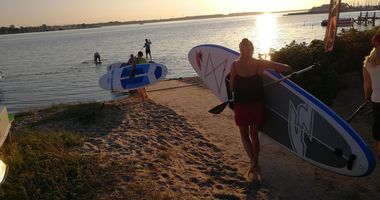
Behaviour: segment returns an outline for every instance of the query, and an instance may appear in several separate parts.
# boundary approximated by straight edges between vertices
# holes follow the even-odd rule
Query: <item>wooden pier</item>
[[[366,12],[364,16],[363,17],[362,12],[360,12],[360,15],[356,18],[358,19],[353,19],[353,21],[357,24],[361,24],[359,25],[364,24],[366,27],[368,24],[372,24],[370,25],[375,26],[375,21],[378,19],[380,19],[380,17],[376,17],[376,12],[373,12],[373,16],[369,16],[369,12]]]
[[[363,25],[365,26],[370,25],[375,26],[377,20],[380,20],[380,17],[377,17],[375,12],[372,13],[372,17],[371,14],[367,11],[366,11],[364,16],[362,11],[360,14],[356,19],[354,18],[339,18],[337,26],[340,27],[346,26],[350,26],[352,27],[355,25],[353,24]],[[328,20],[326,19],[321,21],[321,26],[327,26],[328,24]]]

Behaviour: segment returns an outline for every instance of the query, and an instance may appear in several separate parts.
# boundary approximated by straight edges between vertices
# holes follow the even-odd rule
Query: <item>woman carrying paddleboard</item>
[[[375,149],[377,157],[380,157],[380,34],[378,34],[373,36],[371,40],[373,48],[369,55],[365,57],[363,69],[364,93],[364,97],[365,101],[372,101],[373,106],[374,120],[372,130],[373,137],[376,141],[376,145]]]
[[[240,56],[237,60],[233,62],[230,73],[230,87],[234,95],[234,103],[235,123],[239,128],[244,148],[251,161],[251,166],[248,172],[248,179],[253,180],[259,180],[259,176],[258,172],[259,166],[259,158],[260,144],[258,135],[259,127],[263,124],[264,116],[264,109],[265,107],[264,102],[263,73],[266,68],[271,68],[279,72],[282,72],[290,70],[289,66],[285,64],[265,60],[261,60],[253,58],[254,48],[252,42],[245,38],[239,43]]]

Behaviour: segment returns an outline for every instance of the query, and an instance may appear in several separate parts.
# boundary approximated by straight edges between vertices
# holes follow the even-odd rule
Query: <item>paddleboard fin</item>
[[[343,155],[343,153],[342,149],[336,148],[335,147],[334,152],[337,157],[345,157],[343,158],[347,159],[347,163],[346,167],[348,170],[352,170],[353,164],[356,158],[356,155],[352,154],[347,158]]]

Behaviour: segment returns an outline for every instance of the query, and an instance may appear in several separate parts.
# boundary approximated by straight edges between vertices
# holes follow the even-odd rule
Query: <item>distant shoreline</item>
[[[0,35],[11,34],[26,33],[39,32],[56,31],[69,30],[80,29],[95,28],[99,28],[107,26],[130,25],[134,24],[138,24],[142,25],[146,23],[168,22],[175,21],[183,21],[188,20],[207,19],[214,18],[231,17],[242,16],[257,15],[267,13],[265,12],[240,12],[242,13],[218,14],[204,15],[190,16],[174,18],[161,19],[141,20],[128,21],[124,22],[114,21],[88,24],[84,23],[80,24],[62,25],[61,26],[57,25],[50,26],[45,24],[38,26],[22,27],[24,26],[16,27],[13,24],[8,27],[0,27]],[[273,12],[270,13],[290,13],[294,12],[305,11],[306,9],[300,10],[281,11]]]
[[[140,20],[136,20],[123,22],[115,21],[95,23],[88,24],[84,23],[80,24],[60,25],[52,25],[52,26],[44,24],[40,26],[36,26],[22,27],[24,26],[16,27],[13,24],[8,27],[0,27],[0,35],[15,34],[22,33],[45,32],[52,31],[73,30],[78,29],[99,28],[109,26],[129,25],[138,24],[143,25],[146,23],[151,23],[166,22],[179,21],[192,20],[203,19],[220,18],[227,17],[246,16],[263,14],[268,12],[240,12],[242,13],[219,14],[203,15],[191,16],[172,18],[160,19]],[[313,11],[312,9],[299,9],[301,10],[278,11],[269,13],[286,13],[282,16],[304,15],[313,14],[319,14],[328,13],[328,10]],[[377,7],[371,8],[351,8],[340,12],[342,13],[344,12],[371,11],[375,11]]]

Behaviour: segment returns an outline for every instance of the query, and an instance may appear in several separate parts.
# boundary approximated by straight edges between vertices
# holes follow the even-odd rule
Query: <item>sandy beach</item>
[[[83,155],[96,155],[104,165],[112,165],[116,163],[127,167],[111,172],[117,181],[108,194],[98,194],[98,199],[130,199],[130,187],[143,187],[164,195],[166,199],[325,199],[380,199],[380,186],[378,182],[380,172],[378,168],[369,176],[359,178],[347,177],[331,173],[316,167],[293,155],[261,133],[261,150],[260,159],[262,182],[254,184],[247,182],[245,176],[249,163],[242,146],[239,132],[233,121],[233,112],[227,109],[219,115],[213,115],[207,112],[210,108],[221,103],[196,77],[177,80],[166,80],[151,86],[147,88],[149,99],[145,101],[140,100],[136,95],[112,101],[105,103],[117,106],[119,109],[103,123],[89,126],[78,126],[68,123],[46,124],[39,128],[62,130],[70,130],[83,133],[89,136],[82,147],[78,149]],[[344,117],[349,115],[360,102],[360,95],[348,98],[348,93],[343,91],[337,98],[333,108]],[[373,142],[370,136],[370,121],[365,119],[366,116],[359,116],[352,121],[353,127],[360,132],[367,142],[373,147]],[[38,116],[19,122],[15,123],[13,130],[38,120]],[[344,90],[348,91],[357,88],[357,93],[361,90],[354,83]],[[357,77],[356,73],[349,76]],[[133,199],[142,199],[137,196]],[[345,101],[350,98],[350,102]]]
[[[261,134],[261,154],[260,161],[261,165],[262,183],[259,187],[254,188],[247,186],[248,194],[248,199],[295,199],[377,199],[374,197],[380,197],[380,186],[376,180],[380,172],[377,167],[370,176],[359,178],[346,177],[328,172],[312,165],[298,158],[285,150],[263,134]],[[233,122],[233,113],[226,109],[222,114],[216,115],[212,115],[206,111],[221,102],[207,89],[203,87],[193,87],[185,89],[181,89],[149,94],[152,100],[173,109],[179,114],[185,117],[193,127],[200,132],[215,145],[222,149],[225,156],[225,163],[228,163],[239,170],[240,175],[244,174],[248,168],[247,158],[242,147],[239,133]],[[333,109],[343,117],[347,117],[360,103],[362,95],[358,95],[352,96],[353,93],[357,94],[361,94],[360,79],[358,74],[350,74],[345,78],[351,81],[349,85],[336,98]],[[371,127],[370,116],[358,116],[351,123],[354,128],[364,137],[369,144],[373,147],[373,142],[370,136]],[[180,82],[170,81],[175,85],[180,85]],[[160,87],[160,85],[156,85],[153,87]]]

